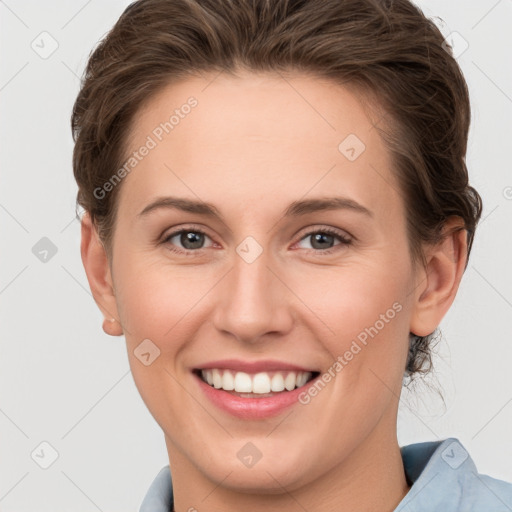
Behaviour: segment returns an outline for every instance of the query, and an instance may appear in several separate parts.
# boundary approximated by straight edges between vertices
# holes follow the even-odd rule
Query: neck
[[[304,485],[283,487],[275,479],[266,486],[269,491],[245,491],[230,481],[236,469],[228,470],[216,481],[212,480],[195,466],[166,438],[171,465],[174,497],[174,511],[179,512],[189,512],[207,510],[211,512],[238,512],[243,509],[253,512],[289,512],[303,510],[318,512],[393,512],[410,488],[406,479],[395,429],[392,435],[382,436],[380,432],[374,431],[358,446],[336,466],[328,467],[315,478]]]

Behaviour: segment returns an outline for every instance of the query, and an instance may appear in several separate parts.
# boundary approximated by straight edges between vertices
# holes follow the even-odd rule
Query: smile
[[[217,389],[221,389],[225,391],[233,391],[237,393],[241,393],[250,397],[256,395],[265,395],[270,396],[274,393],[288,391],[292,391],[303,386],[312,379],[315,372],[303,371],[279,371],[251,373],[226,369],[214,369],[201,370],[199,374],[203,381]]]
[[[245,420],[263,420],[283,413],[290,407],[302,407],[299,401],[299,397],[306,387],[314,384],[315,380],[320,377],[320,372],[282,362],[270,361],[251,362],[236,360],[226,360],[209,363],[202,368],[195,368],[192,372],[201,391],[207,400],[218,409],[230,415]]]

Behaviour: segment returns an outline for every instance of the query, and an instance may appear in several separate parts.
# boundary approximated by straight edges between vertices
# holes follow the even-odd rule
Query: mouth
[[[193,373],[205,383],[211,387],[242,398],[267,398],[288,393],[305,386],[311,381],[315,379],[321,373],[316,371],[281,370],[275,371],[263,371],[252,373],[222,368],[210,368],[206,369],[194,369]]]

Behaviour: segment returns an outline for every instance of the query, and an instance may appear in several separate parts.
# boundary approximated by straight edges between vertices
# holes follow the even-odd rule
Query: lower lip
[[[194,376],[198,382],[201,389],[207,397],[219,408],[241,419],[262,419],[278,415],[279,414],[294,404],[300,404],[298,397],[302,393],[312,385],[317,378],[313,379],[301,387],[290,391],[285,391],[275,394],[274,396],[261,398],[245,398],[234,395],[224,390],[215,388],[203,381],[198,375],[194,374]]]

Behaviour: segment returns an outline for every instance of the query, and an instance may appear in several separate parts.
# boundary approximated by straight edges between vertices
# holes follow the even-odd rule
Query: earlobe
[[[110,335],[113,336],[119,336],[123,334],[123,330],[121,325],[117,319],[113,318],[106,318],[103,320],[103,324],[102,326],[105,333]]]
[[[119,336],[123,334],[123,330],[119,320],[117,305],[109,263],[106,251],[98,235],[96,227],[94,225],[88,212],[86,212],[82,218],[81,223],[81,254],[82,260],[92,294],[96,303],[100,309],[105,318],[103,322],[103,329],[105,333],[114,336]]]
[[[465,269],[467,257],[467,233],[460,218],[452,216],[445,224],[443,230],[443,239],[437,244],[428,248],[426,252],[426,258],[427,264],[417,276],[414,303],[411,319],[410,332],[418,336],[427,336],[434,332],[452,304],[454,300]]]

